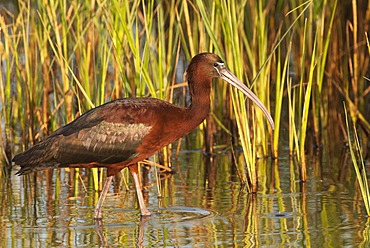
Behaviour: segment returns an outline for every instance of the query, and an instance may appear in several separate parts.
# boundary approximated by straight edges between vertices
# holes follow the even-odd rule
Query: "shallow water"
[[[93,219],[94,209],[98,194],[92,190],[91,181],[81,169],[81,180],[76,184],[71,180],[69,171],[55,170],[50,173],[43,172],[25,177],[14,176],[15,168],[10,177],[2,180],[0,195],[2,201],[1,220],[1,247],[95,247],[99,246],[126,247],[257,247],[349,247],[368,244],[368,220],[351,172],[352,168],[347,168],[345,180],[341,181],[338,170],[340,159],[330,163],[312,158],[310,164],[310,180],[303,184],[299,182],[295,165],[288,159],[281,158],[278,165],[266,160],[260,160],[258,164],[261,176],[258,194],[248,194],[246,189],[241,186],[230,162],[230,154],[218,154],[210,161],[198,151],[183,153],[173,167],[178,171],[173,175],[162,175],[161,183],[156,184],[155,171],[150,172],[145,195],[148,207],[153,213],[151,217],[140,218],[134,190],[126,191],[117,178],[103,206],[103,223],[95,223]],[[205,168],[205,163],[216,169],[214,174]],[[158,185],[162,196],[158,197]]]

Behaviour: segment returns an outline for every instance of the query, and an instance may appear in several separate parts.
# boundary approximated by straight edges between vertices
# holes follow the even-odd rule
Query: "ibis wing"
[[[152,127],[149,120],[153,112],[151,108],[161,104],[153,104],[157,100],[151,99],[122,99],[107,103],[87,112],[67,125],[60,128],[53,133],[48,137],[28,150],[15,156],[13,161],[22,167],[18,174],[24,174],[42,168],[56,167],[71,164],[79,164],[98,163],[107,164],[119,163],[131,159],[138,155],[136,150],[141,144],[143,139],[150,131]]]
[[[58,151],[55,156],[56,160],[63,164],[68,164],[89,163],[93,162],[106,164],[123,162],[136,156],[136,150],[140,145],[145,136],[149,133],[151,127],[148,123],[144,124],[142,120],[138,117],[140,106],[127,99],[125,100],[117,100],[103,105],[89,111],[55,133],[59,142],[58,146]]]
[[[136,124],[107,122],[106,121],[102,121],[94,126],[82,129],[70,135],[64,136],[60,141],[56,158],[56,160],[64,164],[90,163],[93,162],[105,164],[116,163],[122,162],[130,159],[136,156],[136,150],[140,145],[143,139],[150,131],[151,127],[140,123]]]
[[[123,162],[132,159],[138,155],[137,148],[141,145],[144,138],[149,133],[152,128],[150,122],[151,112],[151,106],[156,106],[151,99],[122,99],[107,103],[89,111],[65,126],[61,127],[44,140],[24,152],[17,155],[13,158],[14,163],[22,167],[18,172],[19,175],[30,173],[30,172],[49,168],[54,168],[71,164],[88,164],[92,163],[111,164]]]

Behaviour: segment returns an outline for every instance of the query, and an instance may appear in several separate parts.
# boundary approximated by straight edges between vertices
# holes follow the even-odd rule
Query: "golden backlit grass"
[[[329,127],[329,122],[340,122],[343,111],[338,106],[343,97],[350,107],[349,111],[365,130],[370,131],[369,117],[365,115],[368,106],[369,88],[364,79],[369,65],[369,54],[366,45],[365,32],[369,22],[366,10],[334,1],[321,3],[312,1],[202,1],[198,0],[190,1],[138,1],[46,1],[39,0],[35,2],[19,1],[19,13],[0,15],[0,45],[1,65],[0,78],[1,138],[2,158],[8,163],[14,154],[23,150],[91,108],[116,98],[151,96],[185,106],[187,92],[184,88],[183,73],[192,56],[203,51],[215,52],[223,58],[231,71],[251,88],[273,114],[277,128],[272,131],[261,111],[241,94],[223,83],[215,81],[212,96],[212,115],[196,135],[194,146],[206,146],[205,142],[215,136],[214,142],[208,146],[222,147],[241,146],[244,154],[243,161],[235,160],[241,182],[248,185],[249,191],[257,191],[258,180],[257,159],[267,157],[279,158],[282,144],[287,139],[290,155],[299,160],[302,181],[307,179],[305,154],[308,146],[322,147],[328,138],[322,136],[322,130]],[[170,151],[177,149],[169,147],[162,161],[171,163]],[[334,137],[340,141],[344,137]]]

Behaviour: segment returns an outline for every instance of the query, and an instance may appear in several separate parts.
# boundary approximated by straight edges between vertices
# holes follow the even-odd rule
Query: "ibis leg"
[[[107,194],[108,190],[113,179],[113,176],[108,176],[106,180],[102,191],[99,198],[98,202],[95,208],[95,212],[94,219],[98,219],[96,220],[102,219],[102,206]]]
[[[140,181],[138,175],[138,166],[137,164],[135,165],[131,165],[129,168],[131,174],[133,178],[137,195],[138,200],[141,213],[142,216],[147,216],[151,215],[151,212],[146,208],[142,192]]]

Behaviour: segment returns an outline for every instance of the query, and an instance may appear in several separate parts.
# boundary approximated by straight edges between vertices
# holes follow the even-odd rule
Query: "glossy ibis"
[[[190,106],[183,108],[162,100],[151,98],[128,98],[112,101],[90,110],[65,126],[61,127],[45,139],[26,151],[15,156],[13,162],[22,167],[16,174],[23,175],[36,171],[46,169],[63,167],[82,168],[107,167],[107,178],[95,210],[95,219],[102,219],[101,209],[114,175],[124,168],[128,167],[134,181],[141,213],[143,216],[152,214],[146,208],[142,194],[138,173],[138,162],[151,156],[161,148],[173,142],[187,134],[199,125],[205,118],[210,110],[210,94],[212,79],[220,77],[241,91],[253,101],[265,114],[272,128],[274,128],[274,122],[268,111],[259,99],[240,81],[226,68],[224,62],[217,55],[210,53],[202,53],[195,56],[191,61],[187,69],[187,76],[191,99]]]

